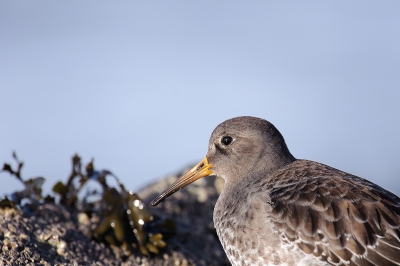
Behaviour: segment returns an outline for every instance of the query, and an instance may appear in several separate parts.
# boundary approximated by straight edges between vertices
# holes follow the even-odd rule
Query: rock
[[[214,207],[218,194],[214,184],[215,178],[207,177],[192,184],[189,189],[181,190],[156,207],[151,209],[155,215],[173,219],[176,224],[176,234],[164,238],[168,246],[158,254],[148,258],[138,252],[126,258],[122,249],[118,247],[110,247],[89,238],[90,223],[85,215],[77,210],[69,211],[62,205],[51,203],[46,203],[42,205],[29,205],[24,207],[22,212],[14,209],[0,209],[0,265],[156,265],[230,265],[221,246],[213,226],[212,216]],[[138,192],[143,201],[147,204],[170,184],[176,180],[176,175],[161,180],[144,188]]]

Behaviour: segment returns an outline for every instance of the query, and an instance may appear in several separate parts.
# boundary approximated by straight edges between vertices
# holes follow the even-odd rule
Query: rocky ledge
[[[0,266],[5,265],[158,265],[230,265],[217,237],[212,220],[213,209],[218,196],[217,189],[222,181],[211,177],[207,177],[197,181],[184,189],[176,193],[158,206],[152,209],[153,213],[160,217],[170,218],[176,222],[176,233],[165,238],[167,245],[159,254],[150,257],[146,257],[137,252],[126,258],[122,249],[114,246],[109,246],[92,240],[89,236],[91,222],[86,215],[76,210],[70,211],[60,204],[48,203],[28,208],[24,208],[23,212],[13,209],[0,209]],[[146,187],[137,193],[146,204],[150,204],[151,200],[177,179],[179,175],[168,177]]]

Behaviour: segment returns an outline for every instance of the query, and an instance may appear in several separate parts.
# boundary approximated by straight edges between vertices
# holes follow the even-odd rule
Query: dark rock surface
[[[158,206],[152,209],[155,215],[171,218],[176,222],[177,233],[164,239],[168,246],[158,254],[148,258],[137,252],[124,259],[123,250],[117,247],[109,247],[93,240],[88,236],[91,222],[85,214],[75,210],[71,212],[61,205],[49,203],[37,206],[25,207],[23,212],[13,209],[0,210],[0,266],[5,265],[230,265],[216,235],[212,220],[213,209],[218,196],[215,184],[220,184],[212,176],[197,181],[169,198]],[[150,185],[138,192],[139,195],[148,205],[157,194],[163,190],[178,177],[172,176]]]

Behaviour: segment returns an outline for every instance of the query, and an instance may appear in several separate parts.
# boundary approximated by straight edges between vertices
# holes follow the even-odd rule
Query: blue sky
[[[193,1],[42,1],[0,1],[0,10],[0,157],[2,162],[12,162],[11,153],[14,149],[25,164],[22,177],[44,176],[47,180],[44,186],[46,193],[57,180],[66,180],[70,172],[72,154],[79,153],[85,163],[94,157],[97,169],[109,169],[119,176],[129,189],[136,190],[157,179],[198,161],[205,155],[211,131],[222,121],[239,115],[250,115],[268,119],[280,130],[294,156],[317,161],[368,179],[400,195],[400,36],[399,1]],[[1,172],[0,195],[21,188],[17,181]]]

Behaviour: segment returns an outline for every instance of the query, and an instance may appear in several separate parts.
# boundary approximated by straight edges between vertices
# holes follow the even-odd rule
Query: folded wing
[[[400,265],[400,200],[397,196],[366,180],[340,172],[340,174],[331,176],[301,176],[292,180],[288,179],[285,184],[272,189],[270,195],[272,211],[272,220],[276,229],[281,234],[281,240],[288,244],[297,245],[305,254],[311,254],[320,260],[325,261],[333,265],[356,265],[360,266],[369,265]]]

